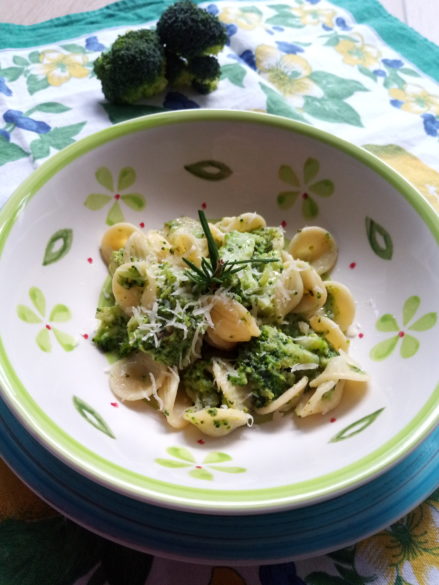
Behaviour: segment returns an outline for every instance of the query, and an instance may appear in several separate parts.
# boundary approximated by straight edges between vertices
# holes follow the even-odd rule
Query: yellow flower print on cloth
[[[361,573],[375,576],[379,574],[384,584],[405,583],[411,583],[415,584],[409,575],[415,575],[417,584],[422,585],[432,582],[429,574],[439,568],[439,553],[437,543],[430,541],[428,535],[435,534],[433,514],[439,511],[437,502],[433,497],[386,530],[357,544],[356,549],[356,555],[358,567]]]
[[[391,166],[409,181],[414,184],[435,209],[439,212],[439,173],[432,167],[427,165],[420,159],[400,146],[395,144],[379,145],[366,144],[362,146],[382,159]]]
[[[431,113],[439,116],[439,96],[431,94],[422,87],[418,85],[408,85],[403,88],[393,88],[389,89],[389,94],[392,99],[396,100],[401,110],[416,114]]]
[[[88,60],[87,55],[80,53],[68,53],[55,49],[51,49],[40,52],[40,63],[35,66],[34,73],[47,78],[49,85],[58,87],[69,81],[72,78],[84,78],[89,76],[89,69],[87,68]]]
[[[285,54],[280,52],[274,47],[267,45],[259,45],[255,51],[257,69],[285,96],[295,97],[307,95],[321,95],[321,91],[315,83],[309,77],[312,72],[312,68],[308,62],[304,57],[293,54]]]
[[[355,38],[349,39],[341,39],[335,47],[335,50],[343,56],[343,62],[349,65],[359,65],[365,67],[370,67],[375,65],[379,62],[381,55],[380,50],[376,47],[365,43],[363,37],[360,35],[356,35]]]
[[[240,8],[232,7],[228,7],[223,9],[218,16],[221,21],[225,24],[234,24],[239,28],[245,30],[253,30],[260,26],[263,20],[263,17],[261,11],[255,7]]]
[[[292,11],[299,19],[301,23],[305,26],[311,25],[323,25],[327,27],[333,28],[334,24],[334,18],[336,14],[334,10],[328,9],[324,9],[317,7],[298,6],[300,7],[293,8]]]

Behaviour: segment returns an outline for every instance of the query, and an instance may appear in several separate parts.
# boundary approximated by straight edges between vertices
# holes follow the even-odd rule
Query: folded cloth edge
[[[27,25],[0,23],[0,49],[15,49],[32,47],[53,42],[63,41],[107,28],[132,24],[136,25],[158,18],[163,10],[176,0],[120,0],[97,10],[70,14],[39,23]],[[331,0],[332,3],[350,12],[358,23],[370,25],[384,41],[396,51],[436,81],[439,82],[439,46],[430,41],[412,28],[392,15],[376,0]],[[193,0],[199,3],[206,0]],[[256,3],[264,0],[252,0]]]

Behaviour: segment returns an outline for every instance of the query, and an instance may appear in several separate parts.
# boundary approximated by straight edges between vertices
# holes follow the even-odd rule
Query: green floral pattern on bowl
[[[383,360],[391,355],[400,341],[400,356],[405,359],[413,357],[419,349],[420,343],[417,337],[407,333],[404,329],[405,328],[413,332],[424,332],[434,327],[437,322],[437,312],[426,313],[410,325],[421,303],[421,299],[417,296],[411,296],[404,302],[402,313],[402,327],[400,327],[396,318],[391,314],[384,314],[376,321],[376,328],[382,333],[397,333],[389,338],[376,344],[371,350],[370,354],[371,358],[378,361]]]
[[[75,348],[77,344],[74,338],[69,334],[53,326],[53,323],[65,322],[71,320],[72,316],[68,307],[63,304],[56,304],[51,310],[48,316],[48,321],[44,325],[46,314],[46,300],[43,292],[37,287],[31,287],[28,294],[34,308],[21,304],[17,306],[17,316],[23,321],[30,324],[43,324],[43,328],[40,328],[35,338],[37,346],[44,352],[48,352],[52,351],[51,332],[58,343],[65,351],[71,351]]]

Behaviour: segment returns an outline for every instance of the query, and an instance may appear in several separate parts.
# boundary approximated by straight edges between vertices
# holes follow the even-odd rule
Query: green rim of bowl
[[[187,487],[147,477],[119,466],[99,456],[71,437],[44,412],[30,395],[11,365],[0,338],[0,384],[6,404],[28,430],[49,450],[80,473],[86,475],[95,481],[132,497],[167,507],[213,513],[265,513],[310,504],[339,495],[363,484],[392,467],[411,452],[437,426],[439,405],[439,383],[435,386],[429,399],[404,428],[379,448],[352,464],[323,476],[297,483],[262,489],[225,490]],[[268,126],[304,135],[334,147],[362,163],[381,176],[407,200],[428,227],[436,242],[439,243],[439,218],[435,211],[416,189],[394,170],[367,151],[333,135],[302,123],[269,114],[237,111],[199,109],[150,115],[114,125],[82,139],[53,156],[20,185],[0,211],[0,257],[12,227],[30,200],[46,182],[72,161],[97,147],[128,134],[172,124],[206,122],[238,122]]]

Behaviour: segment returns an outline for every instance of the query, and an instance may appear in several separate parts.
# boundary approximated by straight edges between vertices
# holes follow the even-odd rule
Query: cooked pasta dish
[[[163,414],[168,424],[177,430],[192,424],[207,436],[224,436],[239,427],[251,426],[258,415],[293,412],[298,418],[327,413],[341,402],[346,380],[367,381],[368,375],[349,357],[347,332],[355,317],[355,302],[349,289],[329,276],[337,260],[338,250],[333,235],[321,227],[309,226],[299,230],[287,244],[282,227],[269,227],[261,215],[248,213],[209,222],[201,210],[197,219],[181,217],[165,223],[161,229],[143,230],[129,223],[116,224],[107,229],[101,240],[101,254],[109,270],[111,288],[104,303],[96,309],[99,326],[93,339],[101,350],[115,354],[118,359],[110,366],[109,381],[112,392],[122,401],[146,400]]]

